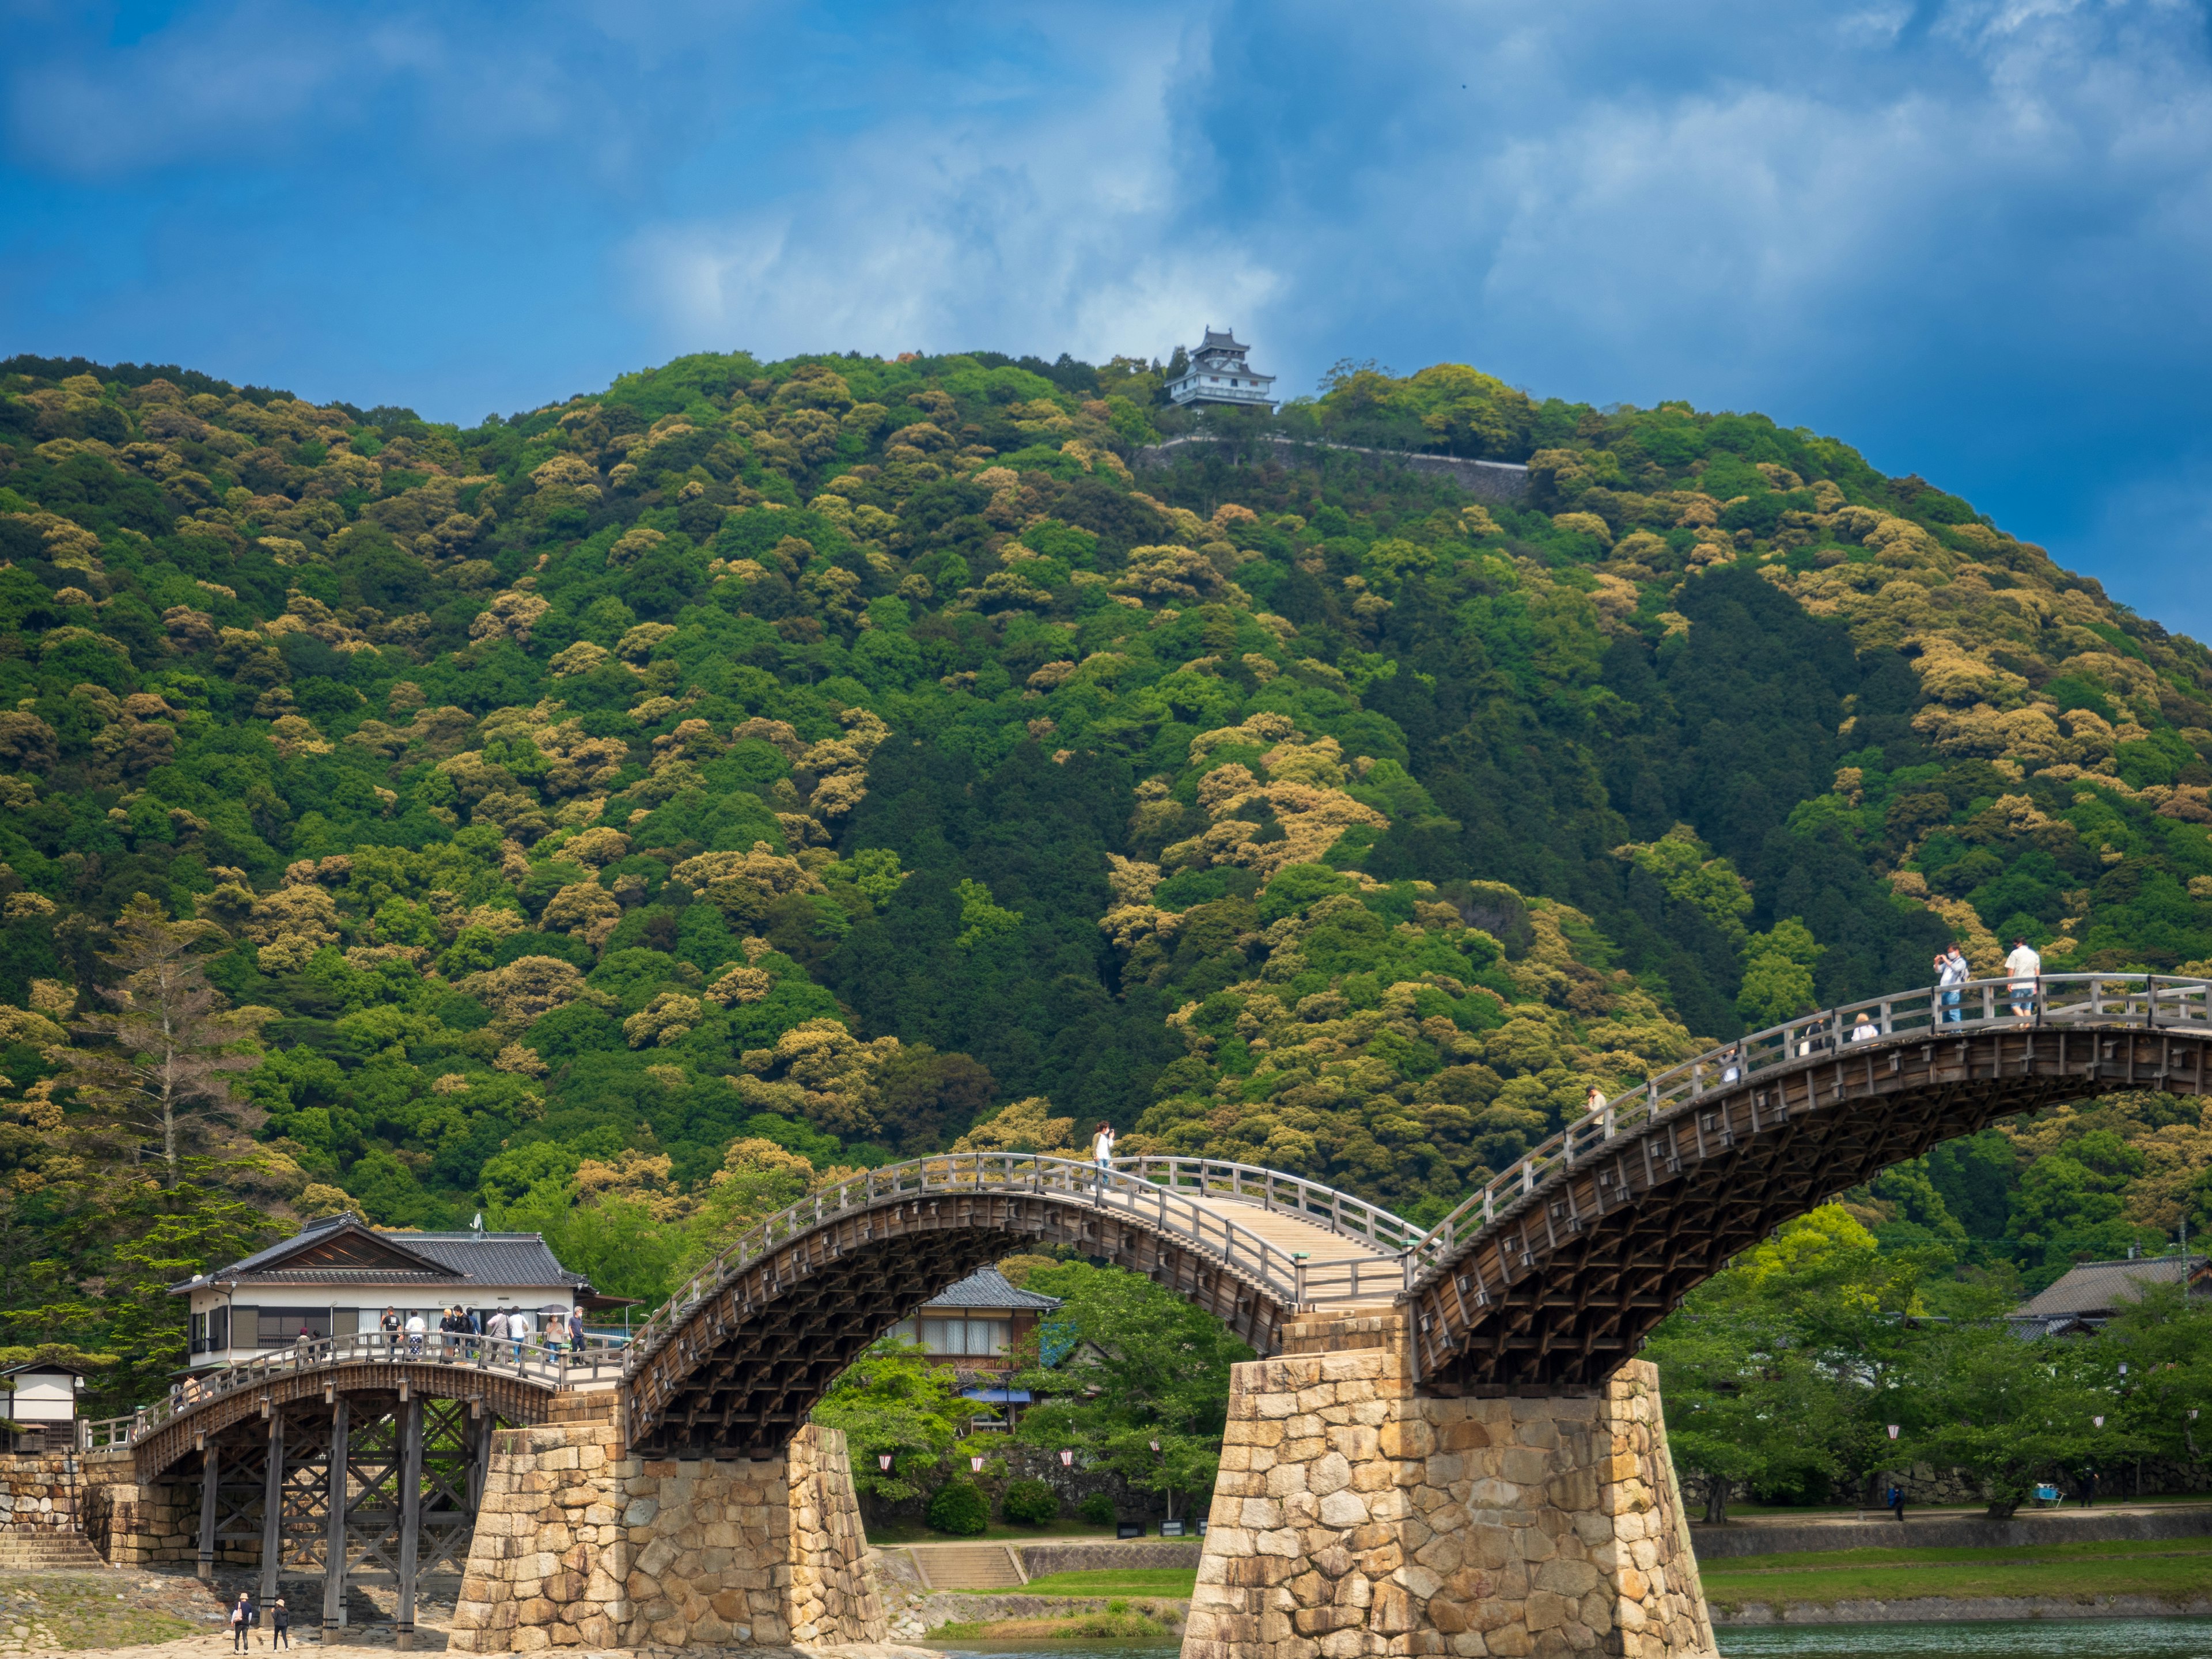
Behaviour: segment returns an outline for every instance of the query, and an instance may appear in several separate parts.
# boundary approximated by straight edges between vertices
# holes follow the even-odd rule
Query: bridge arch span
[[[127,1434],[137,1480],[161,1481],[173,1467],[240,1424],[265,1419],[271,1411],[301,1401],[330,1401],[339,1395],[456,1401],[510,1425],[532,1425],[547,1420],[562,1374],[557,1360],[548,1364],[542,1350],[533,1351],[529,1370],[477,1364],[466,1358],[442,1364],[434,1353],[423,1358],[392,1358],[385,1339],[375,1337],[322,1343],[297,1361],[288,1357],[245,1368],[192,1395],[166,1402],[164,1410],[118,1421],[118,1437]]]
[[[1405,1254],[1420,1231],[1362,1200],[1276,1172],[1194,1159],[1121,1159],[1106,1173],[1091,1164],[1028,1153],[950,1154],[890,1167],[825,1190],[743,1237],[639,1330],[626,1358],[628,1438],[633,1449],[658,1457],[769,1457],[791,1438],[833,1379],[890,1327],[975,1269],[1027,1245],[1054,1244],[1143,1273],[1217,1316],[1261,1355],[1278,1351],[1282,1327],[1302,1306],[1386,1304],[1405,1290]]]
[[[2212,981],[2140,974],[2047,976],[2018,993],[2004,980],[1919,990],[1893,994],[1794,1021],[1688,1060],[1594,1111],[1477,1193],[1420,1241],[1409,1297],[1419,1377],[1431,1392],[1449,1395],[1595,1386],[1628,1358],[1687,1292],[1781,1224],[1888,1168],[2005,1116],[2114,1091],[2149,1089],[2203,1095],[2212,1060]]]

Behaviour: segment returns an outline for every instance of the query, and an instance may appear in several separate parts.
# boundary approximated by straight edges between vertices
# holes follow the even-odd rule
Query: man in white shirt
[[[426,1319],[418,1309],[410,1313],[406,1321],[405,1328],[410,1360],[421,1358],[428,1328]]]
[[[1097,1189],[1102,1195],[1105,1190],[1113,1156],[1115,1133],[1109,1122],[1101,1121],[1094,1134],[1092,1152],[1097,1172]]]
[[[2027,1018],[2033,1013],[2041,967],[2039,954],[2030,946],[2024,937],[2015,939],[2014,949],[2006,958],[2005,967],[2010,980],[2009,989],[2013,1012],[2020,1018]]]

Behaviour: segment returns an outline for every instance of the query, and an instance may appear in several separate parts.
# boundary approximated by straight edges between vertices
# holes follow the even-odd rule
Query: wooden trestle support
[[[258,1601],[265,1616],[287,1579],[320,1581],[319,1621],[329,1640],[344,1624],[348,1585],[369,1582],[396,1585],[398,1645],[412,1647],[417,1597],[424,1581],[442,1575],[458,1581],[464,1571],[490,1462],[494,1431],[513,1425],[488,1399],[427,1396],[404,1380],[393,1389],[330,1392],[330,1398],[261,1402],[261,1413],[199,1437],[201,1445],[167,1478],[197,1490],[198,1572],[210,1578],[219,1561],[258,1565]],[[313,1616],[305,1606],[294,1609],[295,1622],[305,1627]]]

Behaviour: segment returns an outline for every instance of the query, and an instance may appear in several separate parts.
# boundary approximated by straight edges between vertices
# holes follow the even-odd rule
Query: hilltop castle
[[[1256,408],[1272,411],[1274,406],[1271,388],[1274,376],[1255,373],[1246,362],[1249,348],[1235,341],[1232,330],[1216,333],[1208,325],[1201,344],[1190,356],[1188,371],[1167,387],[1170,400],[1178,406]]]

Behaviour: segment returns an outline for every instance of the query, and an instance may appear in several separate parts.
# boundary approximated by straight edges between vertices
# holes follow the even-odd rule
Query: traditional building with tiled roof
[[[1062,1305],[1060,1299],[1015,1287],[996,1267],[984,1267],[940,1292],[911,1317],[894,1326],[889,1334],[894,1340],[919,1343],[927,1357],[958,1371],[967,1397],[1006,1409],[1029,1403],[1030,1392],[1007,1387],[1018,1350],[1042,1318]],[[977,1426],[995,1426],[983,1420]]]
[[[2018,1308],[2011,1316],[2016,1330],[2024,1336],[2080,1334],[2101,1328],[2125,1305],[2141,1301],[2145,1286],[2183,1283],[2183,1260],[2179,1255],[2080,1262],[2059,1279]],[[2188,1259],[2187,1279],[2191,1295],[2203,1294],[2212,1268],[2206,1257],[2193,1255]]]
[[[542,1322],[572,1308],[620,1304],[619,1299],[598,1297],[586,1277],[564,1269],[538,1233],[387,1231],[372,1228],[349,1213],[313,1221],[287,1240],[171,1289],[171,1294],[189,1298],[191,1369],[221,1366],[294,1344],[302,1331],[317,1339],[374,1330],[386,1307],[404,1317],[419,1310],[433,1330],[445,1310],[456,1305],[486,1317],[493,1311],[530,1313]]]
[[[1215,331],[1208,325],[1200,346],[1189,356],[1187,371],[1165,388],[1171,404],[1184,407],[1244,407],[1272,411],[1275,404],[1271,388],[1275,377],[1254,371],[1247,360],[1250,347],[1235,341],[1232,331]]]

